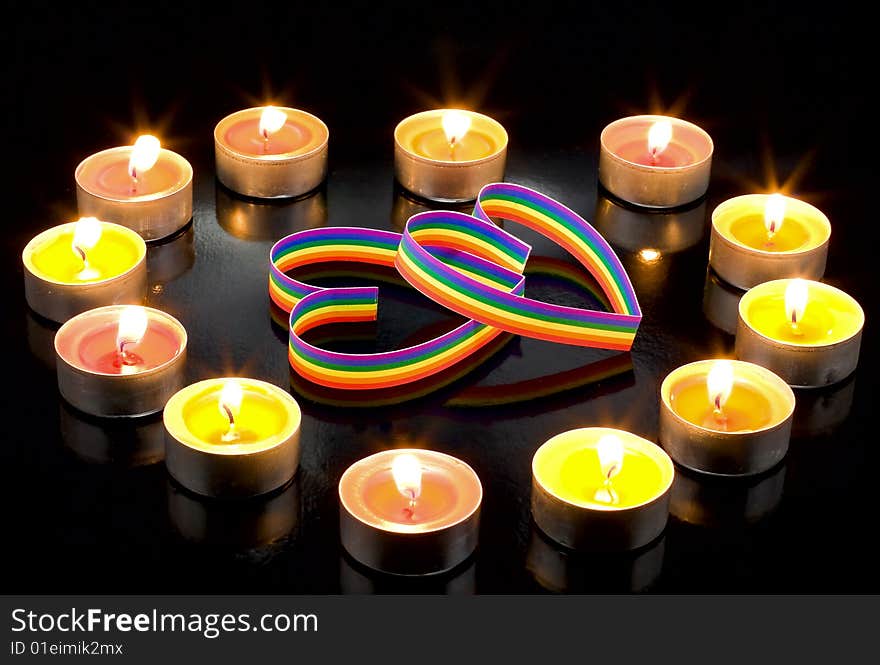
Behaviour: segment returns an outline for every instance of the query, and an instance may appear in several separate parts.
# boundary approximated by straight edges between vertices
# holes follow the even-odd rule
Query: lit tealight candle
[[[317,188],[326,179],[329,132],[327,126],[316,116],[301,110],[285,107],[265,106],[238,111],[222,119],[215,127],[214,134],[217,177],[229,189],[243,195],[259,198],[280,198],[300,196]]]
[[[22,259],[24,266],[25,293],[28,304],[37,314],[54,321],[63,322],[75,315],[90,309],[111,304],[139,304],[144,300],[147,284],[146,247],[143,239],[135,232],[125,227],[91,218],[83,218],[78,221],[51,228],[34,237],[23,250]]]
[[[849,376],[857,367],[865,313],[852,297],[840,290],[820,282],[797,279],[783,279],[763,283],[749,290],[740,300],[736,342],[736,357],[762,365],[776,373],[790,385],[798,387],[818,387],[835,383]]]
[[[340,529],[342,544],[352,557],[371,568],[397,574],[412,575],[436,573],[452,569],[470,556],[477,544],[482,487],[474,470],[462,461],[439,452],[418,449],[385,450],[358,461],[346,470],[339,482],[340,512]]]
[[[674,476],[673,464],[664,451],[656,445],[629,432],[607,428],[583,428],[562,433],[550,439],[537,450],[532,461],[532,512],[536,525],[551,538],[572,549],[609,550],[630,550],[643,546],[658,537],[665,527],[668,514],[669,492]]]
[[[395,149],[395,174],[400,184],[409,191],[426,199],[449,202],[474,200],[483,186],[503,179],[508,139],[507,133],[502,125],[490,117],[470,111],[451,109],[440,109],[415,114],[400,122],[394,131]]]
[[[81,162],[75,170],[78,208],[81,215],[93,216],[120,224],[136,231],[146,240],[157,240],[174,234],[192,219],[192,168],[187,160],[175,152],[162,148],[158,139],[150,135],[141,135],[133,145],[108,149],[92,155]]]
[[[767,369],[747,362],[724,360],[707,360],[689,364],[672,371],[662,382],[659,430],[660,442],[678,464],[697,471],[721,475],[746,475],[759,473],[771,468],[785,456],[789,444],[795,400],[792,390],[784,381]]]
[[[166,430],[166,465],[171,476],[183,486],[201,495],[220,497],[246,497],[267,493],[287,483],[294,475],[298,465],[301,412],[297,403],[287,392],[267,382],[242,378],[225,378],[201,381],[184,388],[171,397],[166,404],[163,417]]]
[[[711,137],[696,125],[676,118],[652,115],[643,115],[620,119],[606,126],[600,138],[599,180],[606,190],[627,202],[646,207],[667,208],[681,206],[696,200],[705,194],[708,186],[714,147]]]
[[[161,411],[170,396],[182,386],[187,336],[184,327],[173,317],[158,310],[137,306],[108,306],[87,311],[67,321],[58,331],[55,338],[56,363],[59,389],[63,397],[72,405],[83,412],[98,416],[138,416]]]
[[[745,289],[770,280],[790,277],[821,278],[825,270],[831,228],[828,218],[817,208],[802,201],[779,194],[765,195],[758,194],[735,197],[720,204],[713,212],[709,262],[719,276],[732,285]]]

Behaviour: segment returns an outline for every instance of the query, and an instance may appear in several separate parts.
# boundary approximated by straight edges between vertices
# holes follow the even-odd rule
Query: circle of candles
[[[288,393],[273,385],[259,380],[240,378],[222,378],[201,381],[183,388],[168,400],[163,415],[166,432],[165,456],[168,471],[177,482],[198,494],[217,497],[245,497],[264,494],[284,485],[293,477],[298,467],[301,412],[297,403]]]
[[[189,162],[179,154],[163,148],[155,137],[144,135],[138,138],[134,145],[107,149],[87,157],[76,167],[75,176],[79,215],[92,216],[125,226],[137,232],[146,240],[157,240],[174,234],[192,219],[192,187],[193,171]]]
[[[738,358],[763,365],[777,374],[790,385],[797,387],[818,387],[833,384],[849,376],[857,367],[865,312],[851,296],[836,288],[819,282],[799,279],[782,279],[763,283],[747,291],[740,301],[735,347]]]
[[[668,518],[669,492],[675,474],[671,459],[659,446],[628,432],[611,428],[591,427],[568,431],[552,437],[536,451],[532,463],[531,509],[535,523],[547,536],[571,549],[622,551],[636,549],[651,542],[663,532]]]
[[[697,125],[677,118],[655,115],[641,115],[619,119],[606,126],[600,135],[599,181],[606,190],[624,201],[644,207],[669,208],[681,206],[697,200],[707,192],[714,146],[711,137]]]
[[[728,360],[705,360],[688,364],[673,370],[662,382],[660,392],[659,441],[676,462],[692,470],[719,475],[748,475],[760,473],[773,467],[785,456],[789,445],[795,401],[793,391],[783,380],[767,369],[747,362]]]
[[[96,416],[139,416],[163,410],[167,399],[182,386],[187,337],[184,327],[173,317],[156,309],[127,305],[113,305],[90,310],[68,320],[57,332],[54,343],[59,391],[66,401],[81,411]]]
[[[791,277],[818,279],[824,274],[831,228],[829,220],[820,210],[805,202],[778,194],[756,194],[735,197],[722,203],[713,211],[709,259],[710,265],[721,278],[732,285],[745,289],[770,280]]]
[[[425,199],[448,202],[474,201],[483,185],[503,180],[507,152],[508,136],[503,126],[495,120],[485,115],[471,111],[452,109],[440,109],[417,113],[402,120],[394,130],[394,165],[396,178],[405,189]]]
[[[419,449],[394,449],[380,452],[358,461],[345,471],[339,483],[341,542],[353,559],[371,568],[399,575],[419,575],[443,572],[452,569],[469,557],[477,545],[482,486],[474,470],[462,460],[439,452]]]
[[[34,237],[25,247],[22,254],[26,300],[33,311],[52,321],[63,322],[75,315],[90,309],[111,304],[138,304],[143,301],[147,286],[146,245],[142,237],[126,227],[92,218],[84,218],[76,222],[66,223],[47,230]]]
[[[317,188],[326,178],[327,171],[329,130],[319,118],[302,110],[286,107],[265,106],[242,110],[226,116],[215,126],[214,137],[217,177],[223,185],[240,194],[257,198],[286,198],[300,196]]]

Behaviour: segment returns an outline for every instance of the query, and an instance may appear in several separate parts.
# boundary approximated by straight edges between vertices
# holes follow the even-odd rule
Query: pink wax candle
[[[118,306],[114,305],[90,310],[71,319],[58,330],[55,339],[59,388],[63,397],[81,411],[100,416],[135,416],[161,410],[170,396],[182,386],[186,341],[186,329],[173,317],[158,310],[137,306]]]
[[[599,179],[604,188],[624,201],[645,207],[666,208],[681,206],[696,200],[705,194],[708,184],[714,147],[711,137],[696,125],[679,119],[665,116],[645,115],[620,119],[606,126],[600,137]]]
[[[114,222],[135,230],[146,240],[154,240],[172,235],[188,223],[192,216],[192,168],[188,161],[178,154],[163,148],[155,137],[144,135],[138,138],[134,145],[107,149],[90,156],[81,162],[76,169],[77,200],[80,214]]]

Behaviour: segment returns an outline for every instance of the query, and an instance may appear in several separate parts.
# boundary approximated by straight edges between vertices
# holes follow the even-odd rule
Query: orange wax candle
[[[171,316],[158,310],[136,306],[107,306],[87,311],[71,319],[58,330],[55,340],[59,389],[65,399],[80,410],[98,416],[139,416],[161,410],[170,396],[182,386],[187,334],[182,325]]]
[[[482,487],[474,471],[462,461],[438,452],[416,449],[383,451],[359,461],[347,469],[339,482],[339,495],[342,508],[340,526],[343,545],[354,558],[372,568],[403,574],[424,574],[451,569],[468,557],[476,545],[479,511],[482,498]]]
[[[854,371],[857,365],[864,319],[863,309],[852,297],[840,290],[820,282],[798,279],[783,279],[763,283],[749,290],[740,300],[736,344],[737,357],[764,365],[776,372],[791,385],[806,387],[826,385],[842,380]]]
[[[619,119],[605,127],[600,137],[599,179],[604,188],[622,200],[641,206],[657,208],[668,208],[681,206],[696,200],[706,193],[711,169],[711,160],[714,149],[711,137],[696,125],[676,118],[656,115],[644,115]]]
[[[805,202],[778,194],[767,195],[759,194],[735,197],[719,205],[712,214],[712,230],[710,244],[710,265],[721,278],[739,288],[749,288],[763,282],[786,277],[820,278],[824,274],[831,229],[828,219],[821,211]]]
[[[184,486],[199,494],[211,496],[244,497],[266,493],[287,483],[295,474],[299,459],[299,436],[301,417],[299,406],[287,392],[267,382],[243,378],[225,378],[201,381],[186,387],[171,397],[165,407],[163,418],[168,435],[166,439],[166,464],[171,475]]]
[[[777,376],[768,370],[750,363],[726,360],[709,360],[689,364],[672,371],[662,382],[659,437],[661,443],[676,462],[694,470],[723,475],[745,475],[764,472],[780,461],[787,451],[795,400],[791,389]]]
[[[188,161],[176,153],[161,147],[159,140],[149,134],[138,137],[134,145],[108,149],[92,155],[81,162],[75,170],[78,206],[81,215],[93,216],[120,224],[136,231],[147,240],[155,240],[174,234],[192,219],[192,168]]]
[[[508,137],[504,128],[495,120],[479,113],[455,109],[440,109],[416,114],[401,121],[395,129],[395,173],[400,184],[410,192],[427,199],[451,202],[473,200],[484,185],[503,179]]]
[[[61,225],[42,232],[30,241],[21,253],[24,266],[25,293],[28,304],[38,314],[53,321],[62,322],[79,313],[101,306],[121,303],[140,304],[145,296],[147,277],[145,242],[137,233],[125,227],[91,218],[83,218],[79,221]]]
[[[302,195],[318,187],[326,176],[329,129],[318,117],[304,111],[287,107],[266,106],[242,110],[225,117],[216,126],[214,132],[217,178],[232,191],[256,198],[288,198]]]

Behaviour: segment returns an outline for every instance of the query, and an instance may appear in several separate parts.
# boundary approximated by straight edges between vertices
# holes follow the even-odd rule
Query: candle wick
[[[131,181],[132,179],[131,193],[136,193],[137,191],[138,180],[137,173],[137,169],[133,167],[130,171]]]
[[[136,360],[132,356],[132,355],[126,352],[125,347],[128,344],[132,343],[132,340],[123,339],[119,341],[118,348],[118,353],[121,365],[128,365],[130,366],[136,364]]]
[[[73,245],[73,250],[78,254],[82,261],[84,265],[84,267],[88,267],[88,264],[85,251],[77,245]]]
[[[406,491],[409,496],[409,505],[410,511],[414,511],[416,503],[416,495],[414,490],[410,489]]]
[[[234,414],[228,405],[222,403],[222,407],[227,416],[229,422],[230,430],[234,428],[235,424]]]

